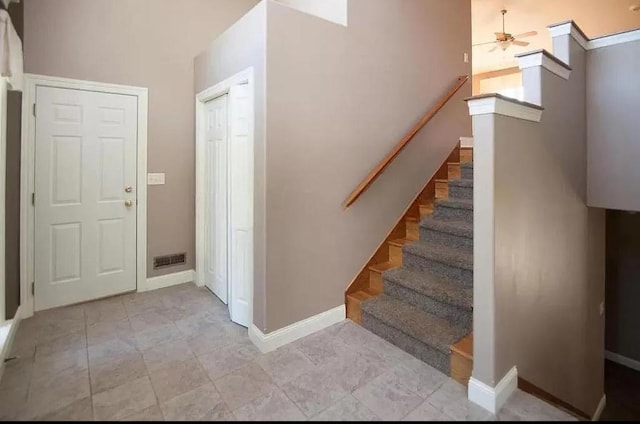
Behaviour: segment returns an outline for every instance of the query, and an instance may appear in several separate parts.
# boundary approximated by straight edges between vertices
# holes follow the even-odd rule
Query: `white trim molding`
[[[0,380],[3,374],[5,361],[10,353],[17,330],[22,317],[22,306],[19,306],[15,314],[13,319],[0,324]]]
[[[540,122],[543,110],[544,109],[539,106],[509,98],[496,94],[478,96],[467,99],[469,110],[471,116],[490,114],[495,114],[512,117],[529,121]]]
[[[519,64],[519,68],[522,70],[535,67],[541,67],[558,76],[566,80],[569,79],[572,69],[565,65],[560,63],[560,60],[543,50],[542,50],[516,55]]]
[[[603,394],[603,395],[594,414],[592,418],[592,421],[599,421],[604,410],[606,406],[606,394]]]
[[[605,351],[605,358],[611,361],[616,363],[627,367],[640,372],[640,361],[629,358],[614,352],[609,351]]]
[[[635,41],[640,41],[640,29],[635,29],[637,30],[628,31],[604,36],[596,38],[590,40],[588,44],[588,49],[591,50]]]
[[[460,137],[460,147],[463,148],[473,148],[474,144],[474,140],[473,137]]]
[[[148,92],[147,88],[30,74],[25,74],[22,108],[22,130],[20,208],[20,280],[22,315],[23,319],[32,316],[34,312],[34,300],[31,290],[31,285],[34,280],[34,207],[31,203],[31,194],[35,192],[35,118],[32,112],[36,99],[37,86],[44,86],[69,89],[128,95],[137,97],[137,177],[136,181],[137,200],[136,217],[137,221],[136,248],[136,278],[138,291],[146,291],[147,276],[147,164],[148,108]]]
[[[640,40],[640,29],[631,30],[590,39],[583,32],[573,21],[567,21],[562,23],[554,24],[547,27],[552,38],[565,35],[569,35],[581,46],[586,50],[591,50]]]
[[[146,286],[144,291],[148,291],[159,289],[190,282],[194,282],[195,278],[195,270],[189,270],[153,277],[146,279]],[[143,291],[139,289],[138,291]]]
[[[266,353],[299,339],[307,336],[346,319],[346,309],[344,304],[334,308],[267,334],[266,335],[252,323],[249,329],[249,337],[251,340],[261,352]]]
[[[570,35],[579,45],[585,49],[585,50],[589,48],[589,39],[585,36],[583,31],[572,21],[566,21],[561,23],[553,24],[548,26],[548,30],[552,38],[565,35]]]
[[[501,409],[512,394],[517,390],[518,378],[517,368],[514,366],[498,383],[495,387],[491,387],[472,377],[469,379],[468,390],[468,399],[491,413],[496,414]]]

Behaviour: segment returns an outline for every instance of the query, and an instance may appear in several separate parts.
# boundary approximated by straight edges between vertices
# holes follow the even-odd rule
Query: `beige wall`
[[[348,0],[349,26],[344,28],[273,2],[268,3],[267,86],[267,215],[267,249],[266,322],[263,331],[271,331],[343,304],[345,290],[399,218],[404,210],[453,149],[460,136],[470,136],[470,120],[463,99],[471,93],[471,84],[466,85],[393,163],[379,180],[348,210],[342,209],[344,200],[360,181],[427,110],[444,94],[459,75],[470,74],[470,64],[463,63],[463,53],[471,51],[470,0],[443,1],[439,0]]]
[[[637,79],[640,74],[640,41],[635,41],[588,51],[588,70],[587,88],[589,97],[588,114],[588,202],[591,206],[622,210],[640,211],[640,155],[640,122],[638,118],[640,109],[640,84]]]
[[[193,58],[217,36],[256,4],[256,0],[144,0],[25,0],[25,25],[28,29],[24,44],[26,72],[55,76],[147,87],[149,91],[148,171],[166,173],[166,185],[148,187],[148,275],[151,276],[195,268],[195,211]],[[186,266],[152,271],[152,258],[159,254],[187,252],[189,262]]]
[[[517,366],[519,376],[588,414],[594,413],[604,392],[604,317],[600,315],[600,305],[604,300],[604,277],[605,217],[604,210],[586,207],[586,52],[574,41],[567,36],[558,41],[568,43],[572,73],[568,82],[540,67],[524,69],[525,100],[540,100],[544,109],[541,123],[535,123],[496,114],[491,125],[480,127],[474,122],[474,137],[492,139],[494,149],[494,224],[495,273],[492,291],[481,288],[476,280],[474,320],[475,340],[479,338],[477,315],[492,313],[488,310],[477,310],[484,296],[493,296],[495,307],[493,340],[484,340],[478,346],[486,351],[474,351],[474,377],[495,385],[513,365]],[[476,212],[486,208],[483,197],[475,197]],[[490,373],[479,368],[476,357],[489,364]],[[476,160],[476,173],[490,173]],[[475,133],[480,128],[487,134]]]
[[[198,93],[252,66],[254,73],[255,116],[254,137],[254,280],[254,288],[253,323],[260,328],[264,328],[266,308],[266,209],[265,146],[266,136],[265,121],[266,111],[265,107],[266,71],[266,46],[267,2],[261,2],[207,47],[195,60],[195,79],[194,92]]]
[[[343,25],[347,25],[348,15],[348,0],[276,0],[274,0],[287,5],[304,12],[320,17],[329,21]]]

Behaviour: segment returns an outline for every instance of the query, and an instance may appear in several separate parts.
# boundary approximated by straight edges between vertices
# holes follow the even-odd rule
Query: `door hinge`
[[[32,296],[35,295],[35,284],[33,281],[31,284],[31,292]]]
[[[31,201],[32,205],[36,206],[35,205],[35,192],[33,192],[31,197]]]
[[[32,109],[33,116],[36,117],[36,105],[34,102]]]

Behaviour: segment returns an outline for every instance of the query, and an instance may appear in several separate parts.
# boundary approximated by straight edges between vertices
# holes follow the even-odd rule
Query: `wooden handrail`
[[[387,167],[399,154],[420,130],[432,119],[469,79],[469,75],[464,75],[457,78],[456,82],[451,88],[423,117],[393,148],[387,155],[367,176],[356,188],[349,196],[345,202],[345,208],[347,208],[355,202],[371,185],[383,172]]]

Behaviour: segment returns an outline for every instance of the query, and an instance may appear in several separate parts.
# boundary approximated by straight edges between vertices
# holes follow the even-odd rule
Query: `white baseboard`
[[[338,323],[346,319],[346,309],[344,304],[337,307],[269,333],[265,335],[262,331],[252,324],[249,329],[249,337],[259,350],[264,353],[272,351],[280,347],[330,326]]]
[[[468,399],[495,415],[504,405],[508,399],[517,389],[518,377],[517,368],[514,366],[498,383],[495,387],[491,387],[472,377],[469,379],[468,390]]]
[[[605,351],[605,358],[611,361],[627,367],[635,370],[640,372],[640,361],[632,359],[616,353],[608,351]]]
[[[195,280],[195,270],[191,269],[193,270],[188,270],[164,275],[150,278],[146,279],[146,288],[139,288],[138,291],[149,291],[172,286],[185,283],[192,282]]]
[[[0,378],[1,380],[4,370],[4,362],[10,353],[21,318],[21,314],[22,306],[19,306],[13,319],[6,322],[0,325]]]
[[[599,421],[602,414],[606,406],[606,394],[603,394],[596,411],[592,417],[592,421]]]
[[[473,137],[460,137],[460,147],[463,148],[473,148],[474,141]]]

